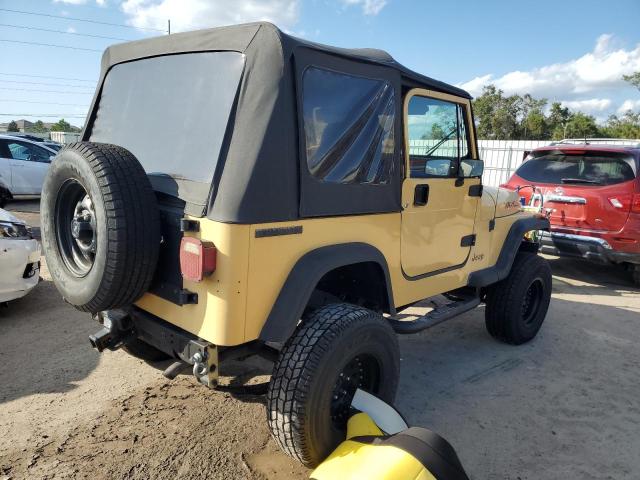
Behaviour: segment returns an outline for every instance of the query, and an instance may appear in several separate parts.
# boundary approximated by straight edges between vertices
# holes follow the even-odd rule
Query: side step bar
[[[434,326],[445,321],[455,317],[478,306],[481,302],[479,295],[475,295],[470,297],[460,299],[446,304],[431,311],[425,315],[414,320],[408,321],[403,321],[390,318],[387,319],[396,333],[401,334],[413,334]]]

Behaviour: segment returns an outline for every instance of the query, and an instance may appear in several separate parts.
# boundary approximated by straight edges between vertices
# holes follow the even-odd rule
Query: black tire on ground
[[[7,188],[0,186],[0,208],[4,208],[7,204],[12,198],[12,196],[10,192]]]
[[[639,287],[640,287],[640,264],[630,264],[630,268],[632,279],[635,285]]]
[[[358,385],[388,402],[393,402],[398,385],[400,364],[398,343],[395,333],[381,315],[360,307],[348,304],[332,304],[319,308],[306,318],[286,344],[275,364],[267,396],[267,413],[270,430],[276,441],[285,452],[310,468],[317,465],[345,438],[345,429],[352,398]]]
[[[159,362],[171,358],[169,355],[141,340],[136,338],[128,341],[122,348],[128,353],[135,357],[148,362]]]
[[[56,286],[66,301],[83,311],[95,312],[127,306],[142,296],[148,289],[156,267],[160,243],[160,229],[159,214],[153,190],[143,168],[134,156],[124,148],[107,144],[81,142],[68,145],[60,151],[51,165],[44,183],[41,200],[42,218],[42,240],[48,268]]]
[[[487,290],[485,317],[486,328],[493,337],[506,343],[517,345],[525,343],[534,338],[541,327],[547,312],[550,302],[552,283],[551,269],[546,260],[533,253],[521,252],[517,254],[508,277],[491,286]]]

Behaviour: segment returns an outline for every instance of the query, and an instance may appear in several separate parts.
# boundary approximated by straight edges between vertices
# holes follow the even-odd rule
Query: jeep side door
[[[471,247],[475,243],[474,228],[475,216],[481,189],[482,162],[478,160],[469,100],[442,93],[420,89],[413,89],[405,97],[404,106],[405,158],[406,165],[402,191],[401,265],[405,278],[420,278],[463,267],[468,259]]]

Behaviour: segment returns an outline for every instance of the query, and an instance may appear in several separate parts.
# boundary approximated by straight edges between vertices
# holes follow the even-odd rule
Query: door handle
[[[414,206],[423,206],[428,203],[429,191],[429,184],[420,184],[416,185],[414,193],[414,203],[413,201]]]

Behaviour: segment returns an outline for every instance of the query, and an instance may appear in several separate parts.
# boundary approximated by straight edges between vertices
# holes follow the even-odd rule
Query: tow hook
[[[213,389],[217,385],[218,377],[218,354],[216,346],[202,345],[201,349],[196,352],[191,358],[193,365],[193,374],[199,382]]]

